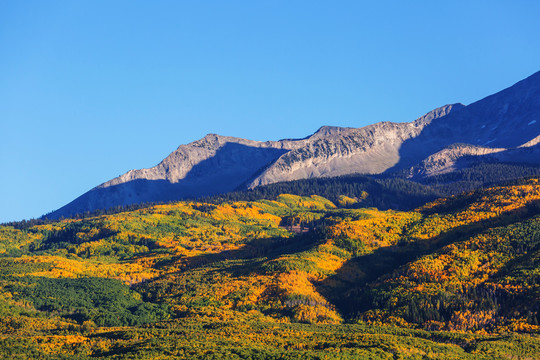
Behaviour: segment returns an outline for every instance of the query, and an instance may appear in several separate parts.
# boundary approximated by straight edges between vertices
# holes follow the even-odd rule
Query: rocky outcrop
[[[407,173],[409,178],[414,179],[447,173],[469,167],[482,162],[487,162],[491,163],[495,162],[516,163],[540,164],[540,145],[520,146],[516,148],[494,148],[478,146],[466,144],[454,144],[428,157],[420,163],[410,168]]]
[[[324,177],[337,176],[354,173],[373,174],[380,174],[395,166],[401,161],[400,147],[405,141],[415,138],[434,120],[447,115],[464,106],[460,104],[452,104],[436,109],[410,123],[400,123],[384,122],[371,125],[361,128],[349,128],[323,127],[310,137],[304,146],[292,150],[284,154],[248,185],[251,188],[272,183],[315,177]]]

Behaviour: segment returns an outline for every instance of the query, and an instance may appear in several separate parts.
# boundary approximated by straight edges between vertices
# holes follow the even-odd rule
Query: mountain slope
[[[202,139],[187,145],[182,145],[159,164],[151,169],[132,170],[95,188],[48,216],[52,218],[89,211],[136,203],[155,202],[178,200],[187,197],[194,197],[218,194],[231,191],[242,185],[247,179],[256,175],[265,166],[276,159],[282,154],[298,145],[293,141],[271,142],[259,142],[230,137],[226,137],[210,134]]]
[[[393,167],[401,161],[400,150],[403,143],[411,139],[417,138],[433,120],[444,117],[454,111],[461,109],[464,105],[458,104],[444,106],[434,110],[411,123],[399,123],[383,122],[356,129],[352,128],[324,127],[310,137],[305,146],[290,151],[283,155],[251,183],[249,187],[259,186],[281,181],[285,181],[316,177],[325,177],[336,176],[354,173],[369,174],[380,174]]]
[[[271,358],[321,358],[332,353],[337,358],[394,358],[407,352],[438,358],[502,359],[538,357],[540,347],[539,328],[540,264],[540,179],[536,177],[511,185],[488,188],[439,200],[410,212],[339,208],[320,196],[305,197],[283,194],[272,200],[212,204],[188,201],[154,206],[133,211],[84,219],[69,219],[30,227],[24,230],[0,225],[0,357],[8,358],[33,352],[24,358],[41,358],[40,349],[55,358],[204,358],[223,351],[223,358],[262,358],[256,347],[276,352]],[[289,357],[291,349],[303,351]]]
[[[417,179],[452,172],[460,169],[469,168],[476,164],[485,163],[511,163],[538,164],[540,157],[540,146],[537,144],[530,146],[521,146],[517,148],[508,149],[456,143],[449,146],[429,156],[421,162],[404,172],[408,178]]]
[[[180,147],[154,168],[134,170],[96,187],[48,216],[52,218],[103,208],[145,202],[166,201],[210,195],[285,181],[352,174],[388,174],[409,169],[410,176],[418,178],[444,173],[486,160],[490,161],[540,163],[540,71],[509,88],[467,106],[456,104],[443,106],[410,123],[383,122],[360,128],[323,127],[314,134],[304,139],[260,142],[211,134],[200,140]]]

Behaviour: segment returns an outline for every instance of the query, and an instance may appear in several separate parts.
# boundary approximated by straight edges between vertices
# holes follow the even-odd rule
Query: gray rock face
[[[184,198],[216,194],[284,181],[317,177],[329,177],[355,173],[380,174],[403,170],[408,171],[411,177],[429,176],[458,169],[479,160],[540,163],[540,71],[509,88],[467,106],[461,104],[445,105],[409,123],[382,122],[360,128],[323,127],[306,139],[260,142],[210,134],[200,140],[181,146],[153,168],[130,171],[91,190],[48,216],[52,218],[98,209],[143,202],[176,200]]]
[[[349,128],[323,127],[306,140],[305,145],[284,154],[249,184],[250,188],[277,182],[316,177],[326,177],[337,176],[354,173],[371,174],[380,174],[397,165],[401,159],[400,148],[405,141],[418,137],[425,128],[435,120],[463,107],[460,103],[444,106],[434,110],[413,122],[409,123],[399,123],[383,122],[360,128]]]

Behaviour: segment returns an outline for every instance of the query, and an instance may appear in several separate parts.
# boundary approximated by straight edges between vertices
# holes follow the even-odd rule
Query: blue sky
[[[0,1],[0,169],[0,222],[32,218],[58,208],[97,185],[132,169],[154,166],[177,147],[212,133],[262,140],[305,137],[323,125],[359,127],[380,121],[411,121],[438,106],[455,102],[471,103],[508,86],[540,70],[540,21],[540,2],[529,1],[201,1],[12,1]]]

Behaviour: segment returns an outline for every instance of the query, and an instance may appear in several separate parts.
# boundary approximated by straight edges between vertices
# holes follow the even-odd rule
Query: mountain
[[[460,104],[444,105],[411,122],[398,123],[382,122],[359,128],[323,127],[308,138],[261,142],[212,134],[192,143],[181,146],[155,167],[131,171],[96,187],[63,207],[47,215],[51,219],[83,212],[145,202],[168,201],[220,194],[239,189],[252,189],[259,186],[286,181],[353,174],[390,174],[401,172],[414,179],[422,178],[466,168],[483,161],[540,163],[540,71],[510,87],[467,106]]]

